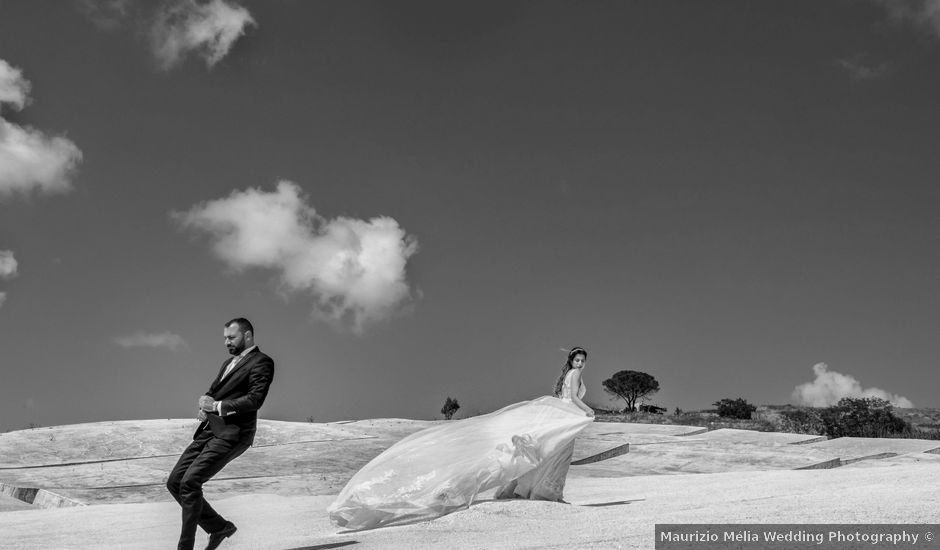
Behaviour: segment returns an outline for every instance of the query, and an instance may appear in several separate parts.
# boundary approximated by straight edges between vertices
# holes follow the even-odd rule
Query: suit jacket
[[[207,412],[207,420],[201,423],[194,434],[194,439],[207,430],[217,437],[228,440],[252,442],[256,431],[257,419],[257,412],[264,402],[274,375],[274,361],[256,347],[241,359],[225,379],[220,379],[231,358],[225,360],[210,388],[205,394],[220,402],[221,415],[214,412]]]

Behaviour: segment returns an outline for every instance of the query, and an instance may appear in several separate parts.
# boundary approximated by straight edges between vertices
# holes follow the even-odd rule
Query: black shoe
[[[219,547],[224,539],[231,536],[236,532],[237,528],[233,523],[227,522],[226,526],[220,531],[210,534],[208,543],[205,550],[214,550]]]

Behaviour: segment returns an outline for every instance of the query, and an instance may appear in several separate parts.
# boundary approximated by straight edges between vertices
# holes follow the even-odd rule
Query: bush
[[[451,420],[453,416],[460,407],[457,399],[448,396],[441,410],[441,412],[444,416],[446,420]]]
[[[795,409],[797,410],[780,411],[781,420],[778,429],[785,432],[804,434],[815,434],[819,435],[824,434],[824,428],[819,410],[813,409]]]
[[[750,404],[742,398],[732,399],[726,398],[714,403],[717,408],[717,412],[720,417],[732,418],[750,420],[752,413],[756,411],[757,407]]]
[[[832,438],[841,437],[885,437],[910,436],[912,428],[908,422],[893,413],[893,408],[887,400],[871,397],[867,398],[842,398],[837,405],[820,410],[820,419],[824,434]]]

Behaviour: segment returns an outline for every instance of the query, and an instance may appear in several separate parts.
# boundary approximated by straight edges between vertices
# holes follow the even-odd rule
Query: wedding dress
[[[373,459],[354,475],[327,510],[334,524],[349,529],[367,529],[401,522],[435,518],[468,506],[479,496],[493,489],[501,497],[515,494],[523,497],[560,500],[575,438],[579,432],[594,420],[571,401],[570,372],[564,382],[561,398],[545,397],[514,404],[488,414],[439,424],[406,437]],[[577,395],[583,396],[584,388],[582,384]]]
[[[574,437],[567,443],[541,461],[535,468],[500,488],[496,494],[496,498],[521,498],[537,500],[562,501],[564,487],[574,448]],[[564,379],[560,399],[568,403],[572,403],[571,370]],[[583,399],[586,389],[582,383],[578,389],[578,397]],[[581,410],[572,404],[580,414],[584,414]]]

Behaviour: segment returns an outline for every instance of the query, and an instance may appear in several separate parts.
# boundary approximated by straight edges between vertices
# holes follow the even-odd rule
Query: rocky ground
[[[229,549],[426,548],[653,548],[653,530],[656,523],[931,523],[940,520],[935,480],[940,478],[940,442],[932,440],[843,438],[832,440],[808,435],[728,429],[709,430],[694,426],[596,422],[579,437],[566,489],[567,503],[483,500],[470,508],[433,521],[355,533],[337,532],[324,511],[352,473],[397,440],[432,423],[425,421],[380,419],[326,424],[261,421],[256,445],[206,485],[207,496],[240,530],[222,546]],[[193,420],[153,420],[96,423],[0,433],[0,502],[0,548],[173,548],[179,528],[179,510],[164,489],[165,476],[192,434]],[[25,487],[45,490],[33,505],[11,498],[9,494]]]

